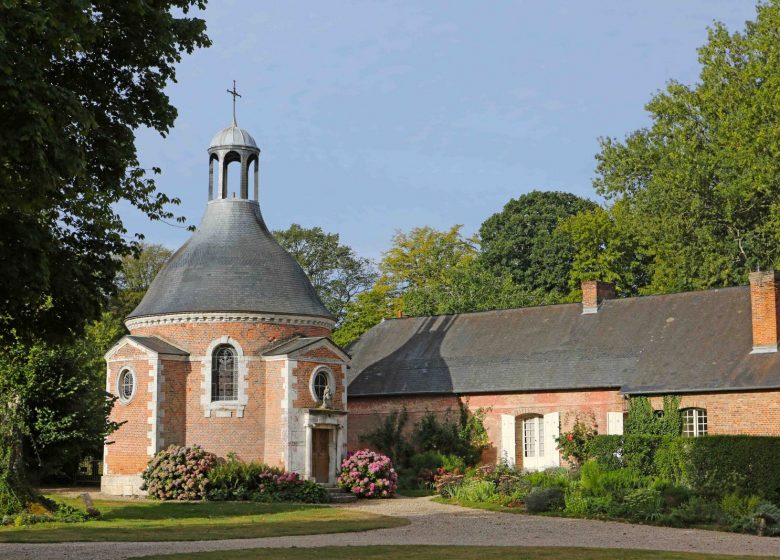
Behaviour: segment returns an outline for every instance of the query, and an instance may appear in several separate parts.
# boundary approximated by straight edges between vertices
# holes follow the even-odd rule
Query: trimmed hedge
[[[644,475],[660,477],[675,484],[688,487],[700,495],[715,498],[721,498],[728,494],[757,495],[776,503],[780,503],[780,437],[714,435],[696,438],[627,435],[623,436],[595,436],[587,445],[588,458],[594,459],[603,467],[611,469],[629,467]]]
[[[675,454],[682,457],[681,470],[689,485],[696,491],[704,495],[720,497],[730,493],[741,493],[745,495],[757,495],[776,503],[780,503],[780,437],[746,436],[708,436],[687,439],[681,447],[683,452]]]

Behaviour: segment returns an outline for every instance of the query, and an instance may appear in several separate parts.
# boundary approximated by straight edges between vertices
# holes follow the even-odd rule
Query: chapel
[[[254,460],[300,473],[304,477],[325,484],[335,484],[339,462],[347,446],[346,366],[350,357],[329,338],[335,322],[300,266],[275,240],[264,221],[259,203],[259,172],[260,150],[251,134],[237,125],[234,111],[233,123],[215,135],[208,148],[208,201],[201,223],[188,241],[168,260],[135,310],[124,321],[129,332],[107,352],[107,391],[118,397],[110,419],[122,423],[104,447],[103,493],[128,495],[141,494],[141,475],[151,456],[170,445],[198,445],[222,458],[234,453],[240,460]]]

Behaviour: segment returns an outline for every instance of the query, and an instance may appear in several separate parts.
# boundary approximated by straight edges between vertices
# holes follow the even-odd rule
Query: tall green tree
[[[501,212],[495,214],[484,221],[480,228],[481,252],[480,258],[485,267],[500,275],[509,274],[515,283],[530,291],[562,296],[568,292],[568,280],[573,260],[574,248],[569,237],[556,227],[561,221],[580,212],[593,210],[596,206],[593,202],[570,193],[550,191],[532,191],[508,202]]]
[[[643,246],[635,232],[632,213],[620,201],[607,210],[600,208],[580,213],[563,220],[558,227],[558,231],[570,239],[574,249],[573,258],[568,280],[572,298],[579,297],[581,282],[591,280],[599,280],[613,283],[618,294],[623,296],[636,295],[649,283],[647,248]]]
[[[348,246],[340,243],[338,234],[326,233],[320,227],[306,228],[293,223],[288,229],[274,231],[273,235],[277,240],[297,261],[309,277],[315,289],[328,310],[341,320],[345,314],[347,306],[354,300],[356,296],[367,289],[375,282],[377,275],[374,265],[370,259],[360,257]]]
[[[120,268],[115,280],[115,294],[111,297],[109,307],[111,315],[121,322],[140,302],[154,279],[172,254],[172,251],[159,244],[149,244],[141,242],[135,252],[123,256],[120,261]],[[106,320],[103,316],[100,320]]]
[[[0,269],[0,335],[35,336],[50,339],[63,338],[98,316],[106,294],[111,292],[119,264],[116,256],[126,255],[135,248],[114,208],[117,202],[125,201],[154,220],[176,219],[168,205],[179,202],[157,191],[154,181],[140,168],[134,142],[136,128],[147,127],[166,135],[177,114],[163,88],[176,77],[174,66],[185,52],[209,45],[204,20],[189,16],[192,8],[204,9],[206,0],[114,1],[55,0],[44,2],[0,2],[0,123]]]
[[[395,234],[391,248],[385,253],[379,267],[381,275],[371,289],[362,293],[347,308],[344,322],[334,334],[334,340],[341,344],[347,344],[384,319],[403,314],[417,316],[423,315],[460,313],[513,307],[538,302],[539,296],[514,283],[509,275],[487,270],[478,259],[479,247],[477,239],[464,237],[459,224],[443,231],[427,227],[414,228],[407,233],[399,232]]]
[[[701,69],[698,82],[690,86],[672,81],[646,105],[652,124],[628,135],[623,141],[602,138],[595,184],[598,193],[617,205],[613,207],[630,213],[632,236],[648,261],[646,293],[672,292],[746,283],[748,271],[780,266],[780,103],[780,1],[759,2],[755,20],[747,22],[743,31],[733,33],[718,22],[709,30],[707,43],[698,50]]]

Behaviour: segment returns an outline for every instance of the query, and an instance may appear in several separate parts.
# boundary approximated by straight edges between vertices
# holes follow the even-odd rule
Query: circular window
[[[128,369],[124,369],[120,374],[118,381],[118,394],[120,401],[127,403],[132,399],[135,389],[135,377],[133,372]]]
[[[330,383],[329,377],[326,371],[320,369],[315,375],[312,383],[312,387],[313,393],[317,401],[322,402],[324,398],[326,389],[329,387]]]

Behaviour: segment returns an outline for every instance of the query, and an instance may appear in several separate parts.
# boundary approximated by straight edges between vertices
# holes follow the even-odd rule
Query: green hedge
[[[644,475],[658,477],[680,485],[687,486],[700,495],[716,498],[732,493],[747,495],[757,495],[780,504],[780,437],[748,436],[721,436],[717,435],[695,438],[626,435],[622,436],[596,436],[587,445],[588,458],[597,460],[602,466],[612,469],[626,467],[632,468]]]
[[[780,503],[780,437],[740,436],[709,436],[698,438],[688,439],[682,447],[684,474],[689,485],[696,491],[703,494],[720,497],[726,494],[736,492],[746,495],[758,495],[776,503]]]

